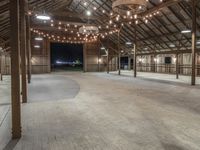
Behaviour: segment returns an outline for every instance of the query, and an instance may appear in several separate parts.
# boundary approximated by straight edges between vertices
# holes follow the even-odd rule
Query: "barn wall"
[[[37,42],[33,40],[34,42],[32,44],[31,60],[32,68],[32,73],[35,74],[50,73],[50,42],[47,40],[41,41],[37,41]],[[40,45],[40,48],[35,48],[34,45]]]
[[[137,70],[143,72],[153,72],[162,73],[175,74],[176,72],[176,56],[173,54],[161,54],[163,55],[151,56],[152,55],[144,56],[138,56],[137,59]],[[179,54],[178,58],[179,66],[179,74],[186,75],[191,75],[191,68],[192,58],[191,54]],[[197,58],[197,65],[196,67],[197,71],[197,75],[200,75],[200,55],[198,55]],[[172,59],[172,63],[170,64],[165,64],[165,57],[171,57]]]
[[[95,43],[90,43],[84,44],[84,70],[86,72],[99,71],[101,67],[101,62],[99,62],[100,56],[100,45],[98,43],[94,42]]]
[[[114,55],[113,51],[109,51],[109,64],[107,62],[107,56],[104,50],[101,50],[101,46],[100,43],[96,42],[92,42],[94,43],[88,43],[84,45],[84,71],[87,72],[98,72],[98,71],[102,72],[107,70],[107,65],[109,65],[109,69],[111,71],[115,71],[117,68],[117,59],[116,55]]]
[[[8,55],[1,55],[0,58],[0,65],[1,73],[4,75],[9,75],[11,72],[11,63],[10,56]]]

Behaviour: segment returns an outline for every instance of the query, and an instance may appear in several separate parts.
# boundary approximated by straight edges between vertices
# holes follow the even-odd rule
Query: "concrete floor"
[[[37,75],[33,76],[33,81],[29,86],[28,94],[29,98],[29,102],[33,102],[50,101],[54,101],[66,99],[74,98],[78,93],[80,89],[79,84],[75,81],[71,79],[67,78],[67,80],[65,76],[60,76],[56,78],[55,77],[55,76],[50,75],[46,74],[48,75]]]
[[[169,82],[173,83],[175,82],[180,83],[191,84],[191,76],[179,75],[179,79],[176,79],[176,75],[174,74],[166,74],[158,73],[142,72],[137,72],[137,77],[140,78],[148,80],[152,80],[161,82],[165,82],[165,81],[169,83]],[[124,76],[133,76],[133,70],[129,71],[130,70],[121,70],[121,75]],[[200,85],[200,77],[196,77],[196,84],[199,85]],[[118,71],[115,71],[111,72],[111,74],[113,74],[118,75]]]
[[[22,138],[18,141],[9,143],[4,150],[12,149],[17,150],[200,150],[200,101],[199,86],[194,87],[184,84],[146,80],[139,78],[135,79],[128,76],[127,77],[110,74],[100,73],[58,73],[60,74],[43,75],[35,76],[29,90],[29,94],[34,93],[34,100],[32,96],[31,103],[23,104],[22,108],[23,134]],[[68,83],[67,88],[63,84],[61,87],[66,89],[66,92],[75,85],[79,86],[81,91],[72,92],[72,96],[64,98],[62,95],[50,99],[50,101],[44,101],[44,95],[37,98],[37,92],[30,90],[34,84],[38,91],[43,91],[46,87],[45,93],[47,97],[52,96],[61,90],[59,85],[55,82],[62,83],[60,82]],[[40,87],[35,84],[44,85]],[[50,83],[52,87],[49,89]],[[65,94],[62,90],[61,94]],[[38,100],[43,97],[41,101]]]
[[[10,81],[10,77],[8,76],[3,76],[3,81],[0,81],[0,150],[3,149],[3,148],[7,142],[11,137],[11,132],[10,134],[11,129],[10,112],[11,99],[10,95],[11,90],[10,89],[11,82]]]

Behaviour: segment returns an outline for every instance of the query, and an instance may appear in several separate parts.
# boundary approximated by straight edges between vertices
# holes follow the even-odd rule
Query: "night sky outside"
[[[68,61],[72,62],[77,60],[81,60],[79,61],[83,62],[83,45],[81,44],[76,44],[60,43],[51,43],[51,64],[55,64],[57,60],[58,61]]]

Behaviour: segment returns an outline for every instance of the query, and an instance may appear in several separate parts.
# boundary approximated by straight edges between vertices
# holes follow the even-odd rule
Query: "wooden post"
[[[20,138],[21,136],[21,113],[20,90],[20,58],[19,53],[20,55],[20,50],[19,45],[20,47],[19,40],[19,0],[10,0],[10,20],[11,30],[10,34],[11,54],[11,88],[12,106],[12,137],[13,139]]]
[[[109,75],[109,49],[107,49],[107,72]]]
[[[0,80],[2,81],[3,80],[2,69],[2,55],[0,55]]]
[[[21,76],[22,92],[22,101],[23,103],[27,103],[27,80],[26,76],[27,72],[26,59],[26,26],[25,11],[25,7],[26,3],[25,0],[20,0],[20,34],[21,32],[20,37],[20,47],[21,63]]]
[[[128,60],[128,70],[131,70],[131,57],[129,55]]]
[[[134,39],[135,41],[134,48],[134,76],[136,79],[137,75],[137,31],[136,27],[138,26],[135,26],[135,30],[134,37],[135,35]]]
[[[51,43],[49,39],[46,39],[46,45],[47,43],[46,47],[47,46],[46,50],[47,60],[46,59],[48,67],[47,68],[47,72],[50,73],[51,73],[51,46],[50,48],[51,44]]]
[[[87,72],[87,56],[86,47],[86,43],[84,43],[83,46],[83,68],[84,72]]]
[[[179,56],[177,52],[176,57],[176,79],[179,79]]]
[[[28,82],[30,85],[31,81],[31,46],[30,41],[31,37],[30,26],[30,18],[27,14],[26,17],[26,46],[27,52],[26,50],[27,58],[27,76]]]
[[[100,60],[101,56],[100,58],[101,53],[100,55],[100,50],[99,48],[98,59],[98,72],[102,71],[101,70],[101,66],[100,68],[101,64]]]
[[[154,55],[154,69],[155,67],[154,71],[156,74],[157,70],[157,57],[158,56]]]
[[[109,70],[113,71],[113,57],[111,55],[111,69]]]
[[[137,59],[136,52],[137,54],[136,50],[137,52],[136,48],[136,44],[134,44],[134,61],[133,66],[134,64],[133,68],[134,72],[134,77],[137,77]]]
[[[192,72],[191,81],[191,85],[195,85],[196,83],[196,2],[197,4],[196,0],[192,0]]]
[[[118,32],[118,75],[121,75],[121,58],[120,45],[120,29]]]

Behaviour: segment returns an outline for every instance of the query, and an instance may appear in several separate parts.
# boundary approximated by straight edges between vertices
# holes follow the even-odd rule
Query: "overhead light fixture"
[[[185,33],[191,33],[191,30],[187,30],[189,29],[185,30],[184,30],[180,32],[184,34]]]
[[[36,37],[35,40],[38,41],[42,41],[44,39],[41,37]]]
[[[34,45],[34,48],[40,48],[40,46],[38,45]]]
[[[85,5],[83,6],[87,6],[87,2],[82,3]]]
[[[170,44],[169,47],[174,48],[176,46],[174,44]]]
[[[200,41],[197,41],[197,45],[200,45]]]
[[[41,14],[43,15],[37,15],[36,18],[40,20],[45,20],[43,21],[51,20],[51,17],[45,14]]]
[[[132,42],[126,42],[126,45],[132,45]]]
[[[105,47],[101,47],[101,50],[105,50]]]
[[[138,14],[143,12],[146,11],[148,3],[148,0],[113,0],[112,4],[112,8],[114,12],[116,12],[122,15],[126,15],[125,14],[128,16],[130,16],[132,14]]]
[[[101,57],[100,59],[99,57],[98,62],[101,63],[102,61]]]
[[[86,13],[87,16],[91,16],[91,11],[88,10]]]
[[[99,33],[99,31],[98,27],[97,27],[93,25],[85,25],[87,26],[83,26],[79,28],[79,33],[84,34],[95,34]]]

